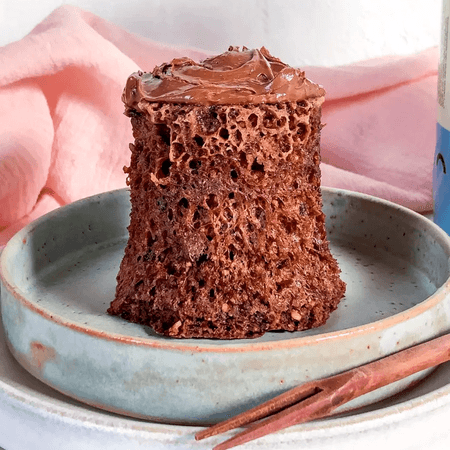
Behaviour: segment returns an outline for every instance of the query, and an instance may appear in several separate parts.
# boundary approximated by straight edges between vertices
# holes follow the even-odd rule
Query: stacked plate
[[[200,427],[234,415],[303,382],[341,372],[447,332],[450,328],[449,264],[450,239],[442,230],[420,215],[385,201],[353,192],[323,188],[324,208],[331,248],[340,265],[347,288],[346,296],[325,326],[302,333],[268,333],[260,338],[244,341],[176,340],[156,335],[151,329],[105,314],[115,290],[115,278],[127,238],[129,192],[121,189],[83,200],[50,213],[19,232],[5,248],[0,260],[2,328],[0,339],[0,443],[6,450],[51,448],[72,449],[210,448],[224,437],[195,442],[193,435]],[[433,372],[423,372],[367,395],[350,404],[336,417],[287,429],[249,444],[245,448],[297,448],[308,445],[308,449],[375,449],[387,441],[398,449],[449,448],[450,436],[444,419],[450,410],[450,366],[443,365]]]

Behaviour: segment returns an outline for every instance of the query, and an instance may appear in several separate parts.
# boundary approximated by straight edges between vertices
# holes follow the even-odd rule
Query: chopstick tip
[[[194,435],[195,440],[198,441],[202,440],[208,437],[207,435],[203,435],[206,433],[200,432],[199,432]]]

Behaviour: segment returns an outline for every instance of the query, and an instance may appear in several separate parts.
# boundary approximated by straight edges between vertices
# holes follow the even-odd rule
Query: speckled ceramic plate
[[[19,365],[7,348],[3,327],[0,322],[0,448],[7,450],[81,450],[208,450],[234,433],[230,432],[225,435],[196,442],[194,436],[200,427],[161,424],[120,416],[82,404],[52,389],[32,376]],[[382,448],[401,450],[448,450],[450,446],[450,429],[447,424],[450,413],[450,363],[446,363],[437,369],[417,386],[383,401],[343,416],[291,427],[242,446],[242,450],[353,450],[362,448],[366,450],[378,450]]]
[[[348,287],[346,296],[325,326],[310,331],[293,333],[268,333],[260,338],[245,341],[179,340],[158,336],[149,328],[109,316],[105,312],[114,295],[115,279],[126,241],[129,209],[128,190],[118,190],[80,201],[51,213],[22,230],[6,246],[0,260],[2,288],[1,296],[2,317],[8,345],[19,363],[36,377],[59,391],[88,404],[119,413],[166,423],[204,424],[213,422],[239,412],[304,381],[330,375],[367,362],[440,334],[450,329],[449,264],[450,248],[449,237],[430,221],[406,209],[369,196],[324,188],[323,193],[327,225],[332,251],[338,260]],[[393,395],[426,375],[422,373],[362,397],[348,406],[353,407],[370,403]]]

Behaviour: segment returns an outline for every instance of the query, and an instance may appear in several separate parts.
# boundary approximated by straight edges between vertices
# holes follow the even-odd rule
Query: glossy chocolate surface
[[[157,102],[211,105],[218,104],[258,104],[267,103],[272,104],[291,101],[299,101],[309,98],[322,97],[326,94],[323,88],[307,79],[303,71],[289,66],[273,56],[264,48],[250,50],[246,48],[230,47],[228,51],[215,57],[208,58],[198,64],[189,58],[177,58],[154,68],[152,72],[147,73],[141,72],[133,73],[128,79],[122,98],[127,107],[139,110],[144,106],[141,102]]]

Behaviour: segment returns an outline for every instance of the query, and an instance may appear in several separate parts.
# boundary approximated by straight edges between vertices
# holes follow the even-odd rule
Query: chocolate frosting
[[[325,96],[325,89],[307,79],[303,71],[291,67],[271,55],[266,48],[249,50],[245,47],[241,50],[237,47],[230,47],[227,52],[197,63],[187,57],[174,59],[170,62],[155,67],[151,73],[137,72],[129,77],[121,99],[130,108],[141,110],[147,102],[179,103],[200,105],[229,104],[252,104],[289,102]]]

